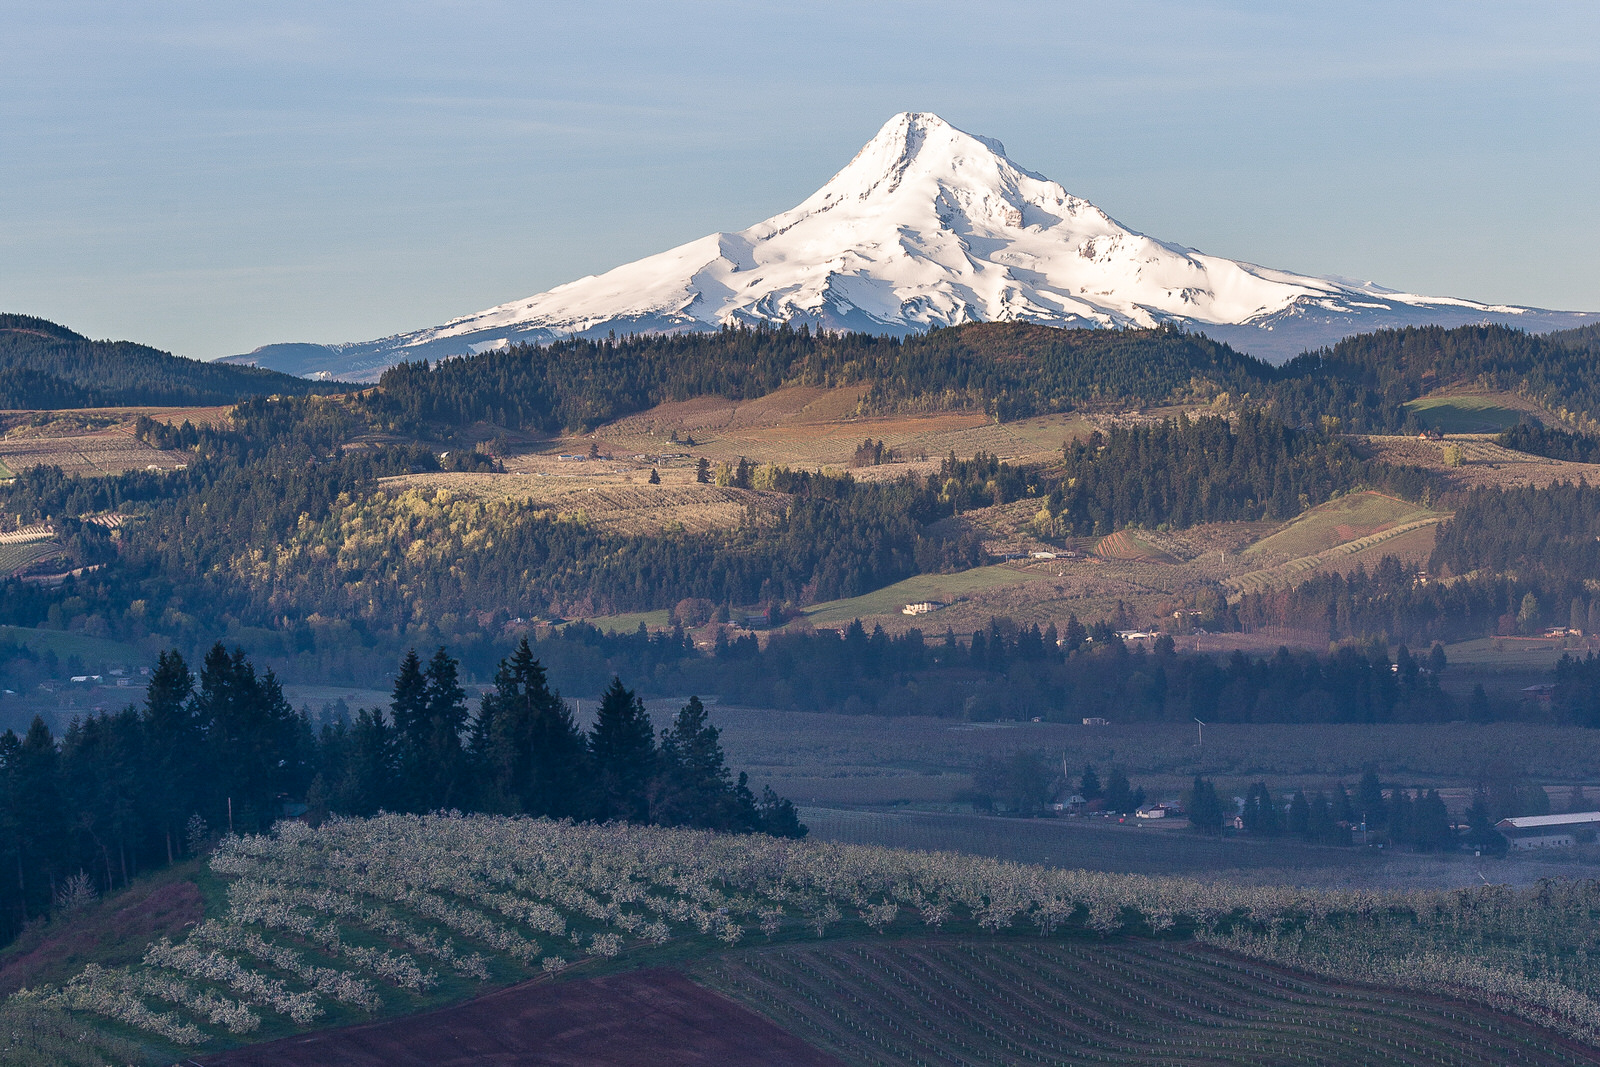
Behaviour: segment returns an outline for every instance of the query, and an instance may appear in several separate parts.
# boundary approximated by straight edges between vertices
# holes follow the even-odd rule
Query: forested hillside
[[[93,341],[46,320],[22,315],[0,314],[0,408],[35,409],[117,406],[231,404],[255,395],[292,395],[333,392],[343,388],[255,368],[198,362],[127,341]]]
[[[1016,323],[990,323],[951,328],[901,339],[857,334],[814,334],[806,329],[726,329],[718,333],[564,342],[548,346],[520,346],[467,358],[392,367],[368,402],[373,412],[401,429],[439,431],[476,422],[537,431],[584,430],[660,403],[706,395],[741,399],[763,395],[783,385],[866,385],[862,410],[881,413],[976,408],[1004,420],[1091,406],[1121,407],[1213,399],[1225,393],[1233,403],[1262,408],[1292,426],[1318,426],[1325,417],[1345,431],[1387,433],[1418,428],[1406,402],[1449,383],[1518,392],[1560,413],[1588,419],[1600,412],[1600,341],[1591,329],[1538,337],[1502,327],[1412,328],[1359,336],[1276,368],[1202,336],[1170,328],[1147,330],[1061,330]]]

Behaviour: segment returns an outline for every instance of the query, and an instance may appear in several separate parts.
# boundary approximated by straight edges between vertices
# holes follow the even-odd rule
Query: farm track
[[[1513,1064],[1580,1064],[1600,1060],[1540,1029],[1456,1002],[1383,989],[1351,987],[1261,966],[1202,949],[1151,942],[1069,943],[998,939],[919,938],[748,950],[703,963],[695,970],[700,979],[846,1061],[863,1064],[1325,1064],[1450,1064],[1479,1067]]]

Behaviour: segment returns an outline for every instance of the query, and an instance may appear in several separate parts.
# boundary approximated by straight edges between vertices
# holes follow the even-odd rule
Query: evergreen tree
[[[1466,813],[1467,829],[1465,840],[1469,846],[1486,855],[1501,856],[1508,851],[1509,844],[1503,835],[1498,832],[1490,815],[1488,797],[1480,786],[1474,790],[1472,801]]]
[[[1221,835],[1224,812],[1214,784],[1211,780],[1196,776],[1189,792],[1187,807],[1191,827],[1195,832],[1212,836]]]
[[[1303,790],[1296,791],[1288,807],[1286,827],[1288,833],[1304,838],[1309,836],[1311,828],[1311,806]]]
[[[1242,816],[1246,830],[1252,834],[1264,836],[1275,836],[1282,831],[1282,821],[1275,801],[1270,791],[1264,782],[1258,781],[1250,786],[1247,792],[1245,808]]]
[[[1475,723],[1487,723],[1493,721],[1493,716],[1488,697],[1481,683],[1475,683],[1468,702],[1468,719]]]
[[[582,738],[560,696],[549,689],[546,673],[524,637],[511,656],[501,661],[496,673],[494,690],[483,698],[472,732],[472,752],[485,787],[483,797],[489,809],[559,817],[584,815],[588,798],[584,795],[587,755]]]
[[[1144,793],[1142,789],[1133,789],[1124,771],[1119,767],[1112,767],[1104,793],[1107,811],[1114,814],[1125,815],[1134,813],[1144,803]]]
[[[457,661],[441,645],[431,659],[425,673],[425,739],[424,760],[430,772],[425,778],[424,810],[447,809],[463,804],[467,780],[467,761],[463,738],[468,716],[464,690],[459,682]]]
[[[1102,787],[1098,776],[1092,764],[1087,764],[1081,778],[1079,792],[1085,801],[1091,802],[1100,798],[1102,794]]]
[[[661,732],[658,800],[653,815],[660,824],[740,831],[756,829],[749,821],[749,812],[740,810],[720,742],[718,729],[710,724],[706,710],[698,696],[694,696],[680,709],[670,729]]]
[[[203,743],[202,729],[192,699],[195,679],[179,652],[175,649],[160,652],[150,678],[143,710],[143,724],[151,757],[148,769],[154,809],[151,813],[159,828],[170,861],[182,850],[184,824],[199,809],[202,799],[195,786],[198,780]]]
[[[1382,829],[1387,823],[1388,812],[1384,799],[1381,783],[1375,771],[1369,767],[1363,773],[1358,785],[1355,801],[1356,813],[1370,830]]]
[[[790,800],[778,796],[770,786],[764,787],[762,796],[757,806],[761,831],[771,836],[794,839],[802,839],[808,834],[808,827],[799,821],[798,811]],[[741,772],[739,787],[747,793],[746,775]]]
[[[310,725],[284,699],[280,685],[270,670],[259,678],[241,648],[229,654],[219,641],[204,658],[195,713],[205,732],[207,754],[213,770],[212,813],[220,825],[227,825],[230,805],[234,831],[257,832],[267,829],[278,815],[278,794],[300,792],[310,779]]]
[[[1070,653],[1082,647],[1088,637],[1088,631],[1079,620],[1075,614],[1070,614],[1062,638],[1063,648]]]
[[[1420,851],[1446,850],[1454,844],[1454,832],[1451,827],[1447,809],[1436,789],[1431,789],[1417,801],[1414,816],[1413,842]]]
[[[590,734],[589,749],[593,761],[598,813],[601,818],[643,823],[650,820],[650,789],[655,770],[656,756],[653,729],[642,701],[615,676],[601,699],[595,724]]]

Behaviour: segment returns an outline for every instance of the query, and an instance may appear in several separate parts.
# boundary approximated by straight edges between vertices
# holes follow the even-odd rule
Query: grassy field
[[[582,620],[604,631],[613,631],[624,633],[635,631],[641,622],[653,629],[670,627],[670,612],[667,608],[647,612],[625,613]]]
[[[109,639],[97,638],[74,632],[0,625],[0,638],[7,638],[40,652],[52,650],[62,659],[75,654],[95,671],[105,664],[133,666],[141,664],[144,657],[135,646]]]
[[[1424,426],[1446,433],[1498,433],[1511,427],[1534,408],[1531,404],[1509,395],[1493,394],[1469,394],[1432,396],[1410,401],[1405,406],[1417,415]]]
[[[1437,517],[1439,513],[1391,496],[1375,492],[1360,492],[1341,497],[1306,511],[1275,533],[1257,542],[1245,551],[1247,555],[1279,555],[1293,558],[1310,555],[1424,518]]]
[[[856,447],[869,437],[899,451],[904,461],[862,471],[863,476],[891,476],[911,470],[924,472],[949,451],[966,458],[981,450],[1011,460],[1043,460],[1058,455],[1064,439],[1089,433],[1095,425],[1080,415],[1044,416],[995,425],[980,410],[908,415],[862,415],[858,410],[861,388],[790,387],[746,402],[713,397],[663,404],[604,426],[590,436],[556,442],[555,451],[578,450],[593,440],[615,453],[649,453],[684,450],[717,462],[740,458],[811,468],[849,466]],[[680,446],[670,440],[673,433],[694,444]]]
[[[973,594],[1045,579],[1048,575],[1014,566],[1002,564],[975,568],[958,573],[917,575],[863,596],[819,603],[804,609],[803,615],[815,625],[847,623],[854,619],[876,616],[899,616],[905,604],[926,601],[951,602]],[[940,629],[938,611],[915,618],[915,625]]]
[[[1544,1032],[1445,1000],[1328,982],[1197,948],[1145,941],[1110,944],[1041,943],[1018,939],[907,938],[818,945],[750,949],[707,960],[691,972],[713,987],[850,1064],[1250,1064],[1468,1064],[1495,1067],[1508,1063],[1551,1064],[1584,1062],[1585,1055]]]

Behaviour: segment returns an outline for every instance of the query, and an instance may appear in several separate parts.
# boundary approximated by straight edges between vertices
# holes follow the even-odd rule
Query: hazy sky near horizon
[[[364,340],[439,323],[722,230],[740,229],[796,204],[830,177],[896,111],[933,110],[964,130],[1000,138],[1017,163],[1054,179],[1134,229],[1211,253],[1306,273],[1351,276],[1410,291],[1574,310],[1600,309],[1600,6],[1592,3],[917,3],[365,2],[249,4],[0,0],[8,44],[0,61],[0,310],[45,316],[92,336],[131,339],[207,359],[274,342]]]

